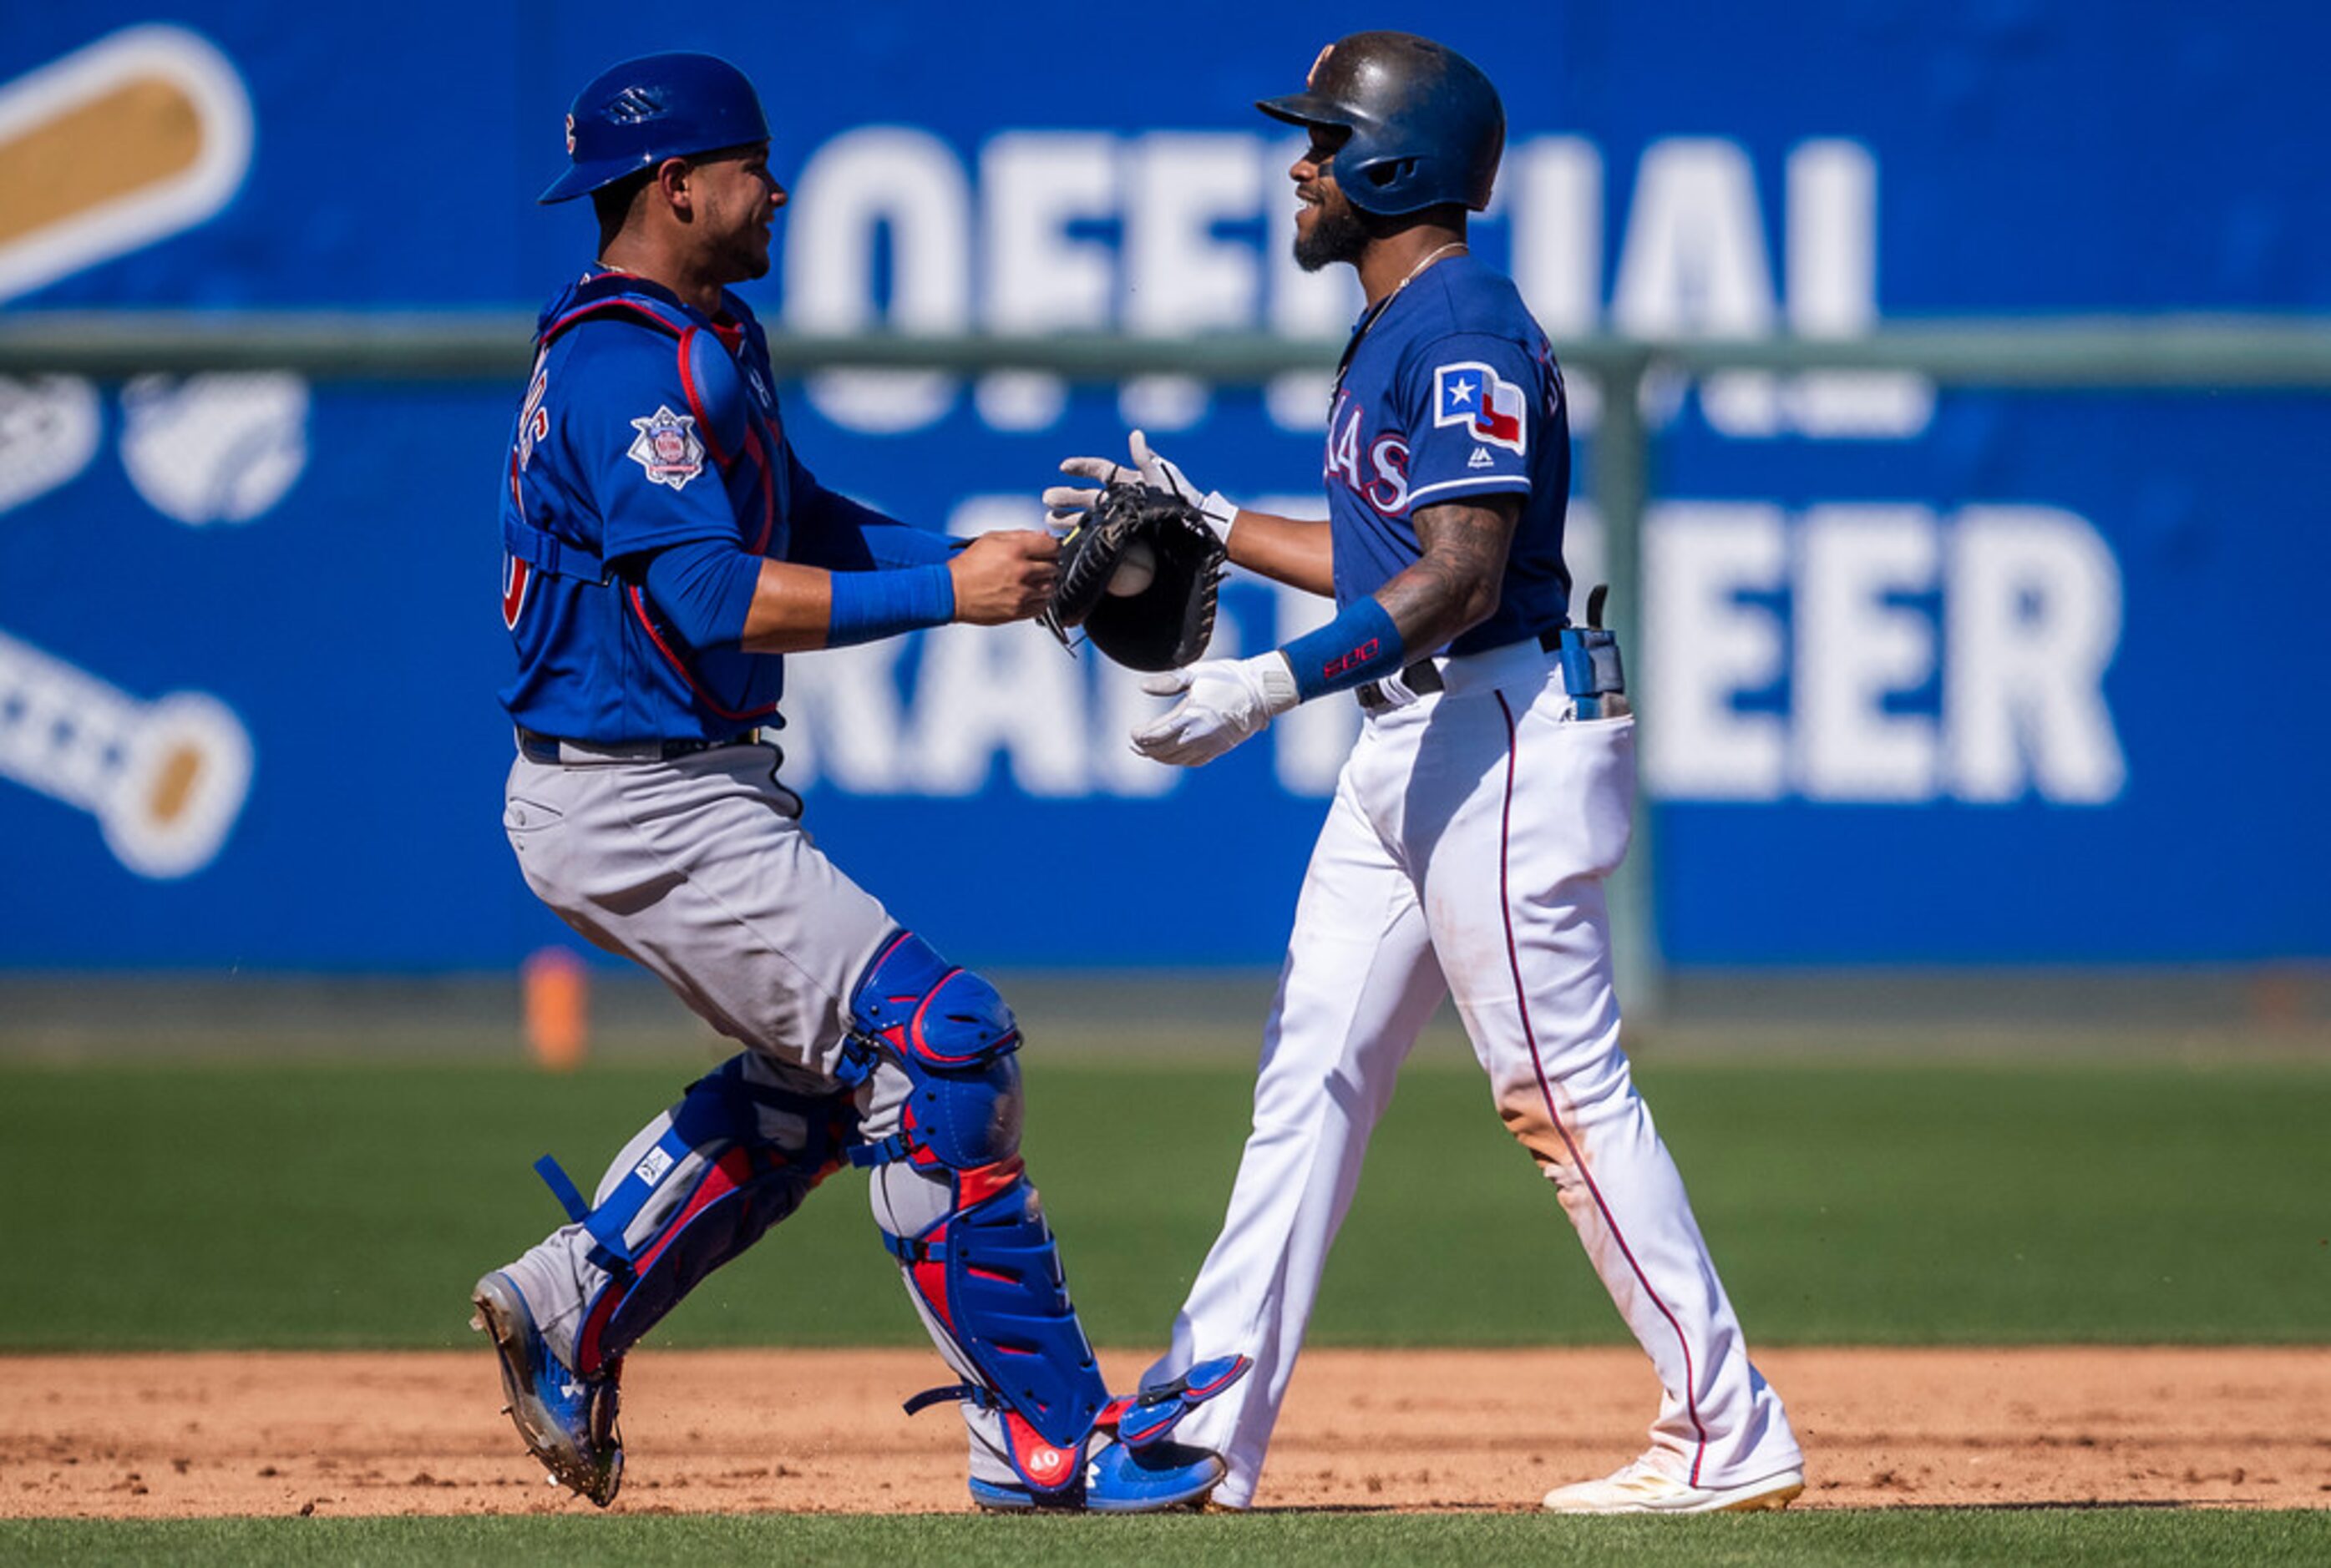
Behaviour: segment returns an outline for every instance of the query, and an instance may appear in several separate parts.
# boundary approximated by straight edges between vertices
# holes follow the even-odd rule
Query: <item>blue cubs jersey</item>
[[[1325,470],[1338,607],[1373,593],[1422,555],[1411,518],[1419,508],[1504,493],[1522,497],[1522,510],[1507,565],[1498,610],[1451,643],[1448,651],[1462,654],[1500,646],[1565,623],[1571,582],[1561,552],[1571,464],[1566,404],[1560,373],[1548,343],[1509,280],[1466,253],[1433,263],[1360,321],[1337,385],[1327,430]]]
[[[502,498],[503,615],[517,647],[518,674],[500,697],[518,724],[547,735],[601,743],[725,737],[776,719],[783,660],[727,644],[691,647],[660,611],[645,585],[646,563],[662,548],[708,540],[754,555],[843,570],[945,558],[945,539],[882,517],[820,487],[789,448],[775,396],[765,336],[747,306],[727,294],[718,318],[709,318],[655,284],[628,274],[596,271],[563,292],[541,313],[535,366],[513,434]]]

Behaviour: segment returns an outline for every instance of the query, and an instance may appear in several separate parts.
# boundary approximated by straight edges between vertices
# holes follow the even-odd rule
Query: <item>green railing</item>
[[[1640,627],[1640,537],[1651,485],[1654,432],[1642,413],[1644,385],[1656,373],[1697,377],[1724,372],[1910,372],[1945,385],[2033,389],[2241,391],[2331,389],[2331,318],[2235,316],[1895,321],[1863,337],[1650,340],[1599,337],[1558,345],[1565,367],[1595,381],[1599,414],[1590,439],[1594,499],[1605,525],[1613,625]],[[142,374],[272,368],[332,380],[522,379],[528,367],[534,318],[527,312],[52,312],[0,316],[0,375],[62,374],[109,378]],[[1223,385],[1261,383],[1282,374],[1321,371],[1337,363],[1342,340],[1234,336],[1175,338],[1105,335],[912,337],[879,334],[828,337],[778,333],[769,342],[775,368],[786,376],[838,369],[1044,372],[1080,383],[1109,383],[1147,375],[1179,375]],[[1661,969],[1651,899],[1656,841],[1645,815],[1613,898],[1622,992],[1638,1021],[1657,1012]],[[1640,687],[1640,638],[1630,651]]]

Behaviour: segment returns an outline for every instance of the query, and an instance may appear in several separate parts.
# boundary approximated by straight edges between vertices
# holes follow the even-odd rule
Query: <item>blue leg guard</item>
[[[594,1239],[591,1259],[608,1278],[586,1304],[576,1336],[576,1372],[587,1379],[602,1373],[709,1273],[794,1211],[813,1187],[842,1163],[842,1148],[855,1136],[856,1116],[848,1089],[826,1096],[804,1095],[767,1082],[749,1055],[739,1055],[693,1084],[669,1113],[667,1127],[592,1208],[547,1155],[536,1166],[571,1215]]]
[[[921,939],[902,930],[880,950],[852,993],[852,1011],[861,1046],[897,1063],[910,1083],[896,1133],[849,1150],[851,1162],[868,1166],[905,1164],[933,1183],[944,1183],[950,1199],[942,1215],[909,1235],[885,1235],[911,1290],[978,1381],[929,1392],[909,1402],[909,1412],[945,1399],[963,1399],[1000,1411],[1011,1466],[1034,1493],[1055,1497],[1082,1486],[1085,1449],[1108,1394],[1067,1289],[1057,1247],[1018,1155],[1021,1106],[1016,1023],[994,987],[976,974],[948,965]]]

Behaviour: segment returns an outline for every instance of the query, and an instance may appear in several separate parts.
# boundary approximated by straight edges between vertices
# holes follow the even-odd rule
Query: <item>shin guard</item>
[[[911,1086],[899,1110],[899,1131],[848,1151],[852,1163],[871,1166],[905,1164],[924,1182],[945,1185],[944,1212],[908,1234],[884,1233],[885,1245],[899,1258],[909,1289],[973,1380],[916,1397],[909,1411],[953,1397],[998,1411],[1013,1470],[1038,1494],[1061,1495],[1080,1485],[1086,1448],[1108,1394],[1065,1285],[1057,1246],[1018,1155],[1020,1098],[1016,1024],[995,990],[980,976],[947,965],[920,938],[901,931],[879,953],[852,994],[852,1013],[861,1046],[899,1064]]]
[[[801,1094],[773,1084],[749,1055],[739,1055],[695,1083],[658,1123],[661,1129],[652,1141],[634,1141],[628,1167],[610,1174],[595,1206],[585,1209],[575,1186],[547,1155],[536,1166],[571,1216],[593,1239],[590,1260],[605,1277],[587,1297],[576,1339],[576,1371],[588,1379],[615,1361],[712,1270],[737,1255],[791,1212],[841,1161],[841,1149],[855,1133],[856,1117],[848,1091],[824,1097]]]

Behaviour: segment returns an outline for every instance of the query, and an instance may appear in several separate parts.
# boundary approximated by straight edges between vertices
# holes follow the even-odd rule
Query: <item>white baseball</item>
[[[160,375],[139,375],[123,386],[120,454],[129,478],[140,495],[161,513],[190,526],[252,521],[276,505],[302,473],[309,458],[309,388],[297,374],[271,372],[208,372],[179,379]]]
[[[1137,539],[1127,545],[1107,585],[1107,594],[1116,596],[1132,596],[1139,594],[1151,584],[1156,575],[1156,559],[1154,550],[1147,541]]]

